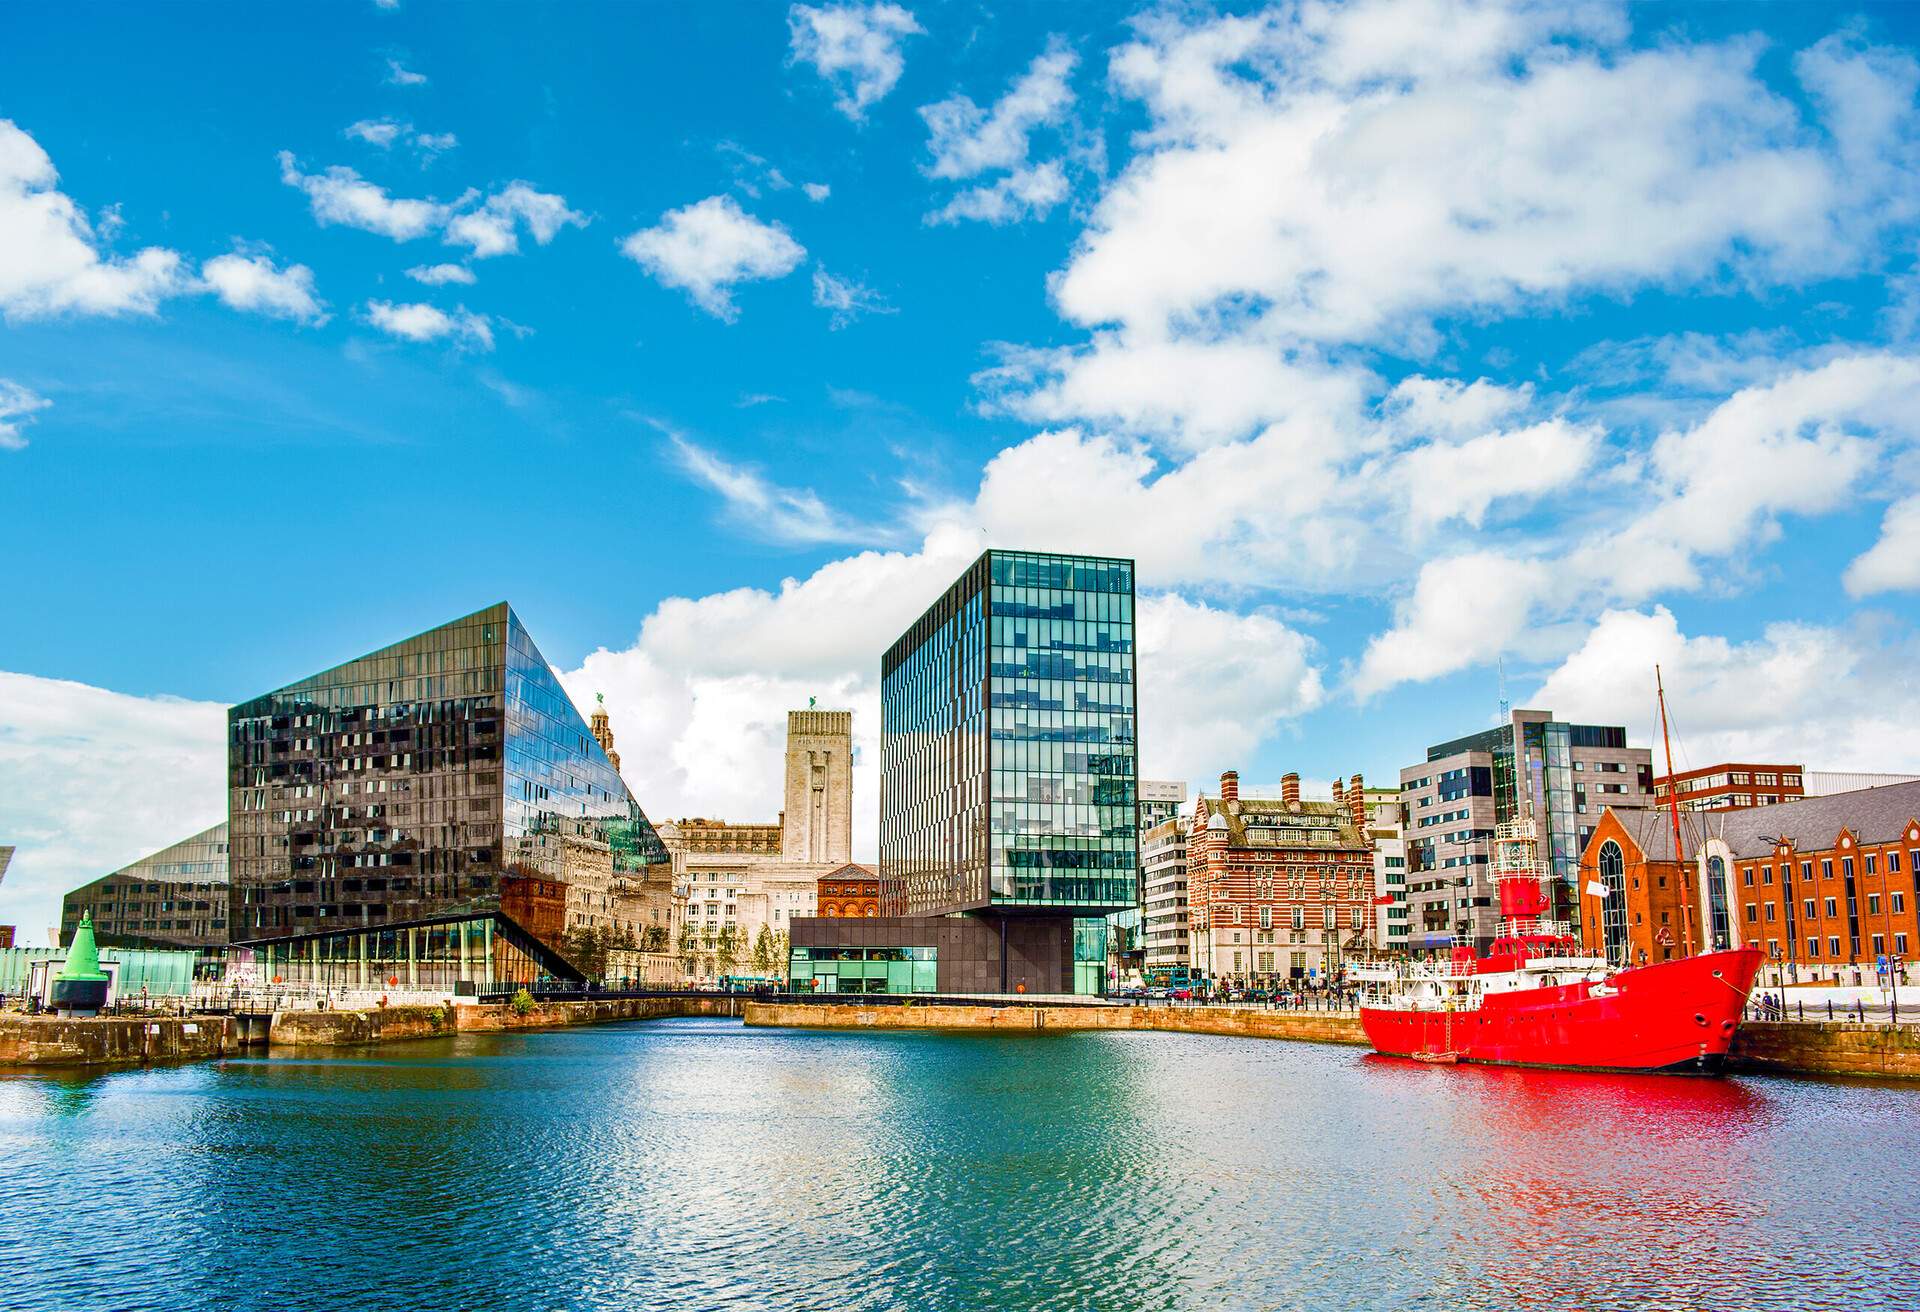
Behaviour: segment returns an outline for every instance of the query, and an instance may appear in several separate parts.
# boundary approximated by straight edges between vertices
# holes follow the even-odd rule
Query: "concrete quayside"
[[[827,1030],[925,1030],[999,1033],[1162,1032],[1367,1046],[1354,1014],[1225,1006],[1122,1006],[1066,1002],[951,1000],[929,1003],[888,998],[824,1001],[683,994],[542,1002],[518,1009],[508,1003],[394,1006],[365,1009],[284,1010],[269,1016],[103,1017],[76,1019],[0,1014],[0,1067],[112,1067],[214,1059],[275,1047],[302,1049],[344,1048],[479,1033],[534,1030],[680,1017],[739,1018],[746,1027]],[[1748,1021],[1737,1035],[1730,1058],[1733,1071],[1766,1074],[1920,1080],[1920,1027],[1869,1023]]]

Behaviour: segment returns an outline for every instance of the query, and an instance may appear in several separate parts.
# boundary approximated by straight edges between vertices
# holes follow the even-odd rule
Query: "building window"
[[[1809,937],[1807,941],[1808,949],[1808,954],[1810,959],[1818,959],[1820,955],[1819,946],[1819,941],[1817,937]]]
[[[1828,940],[1829,948],[1829,955],[1835,959],[1840,958],[1840,940],[1838,936],[1830,936]]]
[[[1829,918],[1837,916],[1837,905],[1836,898],[1830,896],[1825,899],[1825,913]]]
[[[1618,961],[1626,961],[1630,952],[1626,919],[1626,894],[1623,853],[1618,844],[1610,839],[1601,845],[1597,860],[1601,881],[1607,891],[1602,913],[1603,940],[1608,959]]]

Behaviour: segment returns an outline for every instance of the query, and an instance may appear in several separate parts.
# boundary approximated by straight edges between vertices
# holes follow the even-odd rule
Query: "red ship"
[[[1376,1052],[1439,1063],[1468,1062],[1616,1071],[1715,1071],[1724,1063],[1762,959],[1755,945],[1613,970],[1604,956],[1594,956],[1560,925],[1539,918],[1550,904],[1536,853],[1536,830],[1530,807],[1524,819],[1496,826],[1493,853],[1503,929],[1484,958],[1468,947],[1456,947],[1450,961],[1421,965],[1364,965],[1349,971],[1367,997],[1359,1015]],[[1676,851],[1684,864],[1676,794],[1669,801]],[[1655,668],[1664,740],[1666,731],[1664,691]]]

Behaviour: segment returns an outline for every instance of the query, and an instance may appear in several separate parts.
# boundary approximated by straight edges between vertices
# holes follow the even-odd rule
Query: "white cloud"
[[[561,195],[539,192],[525,182],[516,181],[486,199],[479,208],[453,217],[447,224],[444,241],[450,245],[464,245],[472,248],[473,258],[488,258],[518,252],[517,228],[523,224],[539,245],[547,245],[562,226],[585,227],[587,217],[569,209]]]
[[[1064,169],[1060,161],[1051,161],[1029,168],[1018,169],[992,183],[961,191],[944,206],[926,216],[928,224],[949,224],[967,220],[981,221],[996,226],[1044,216],[1067,197],[1069,188]]]
[[[1883,520],[1880,537],[1873,547],[1852,561],[1845,573],[1845,584],[1849,593],[1857,597],[1885,591],[1920,590],[1920,495],[1906,497],[1890,506]]]
[[[472,270],[462,265],[442,263],[441,264],[414,266],[406,270],[406,276],[418,282],[431,286],[451,284],[473,285],[477,280]]]
[[[425,155],[432,156],[454,148],[459,144],[456,135],[450,132],[441,133],[416,133],[412,139],[412,144]]]
[[[31,422],[37,412],[50,406],[51,402],[24,386],[4,378],[0,378],[0,450],[22,450],[29,444],[22,431],[24,425]]]
[[[0,672],[0,832],[20,848],[0,890],[0,923],[18,923],[24,942],[40,943],[45,930],[58,922],[61,895],[71,889],[218,822],[226,812],[226,706],[166,697],[129,696],[73,682]]]
[[[162,299],[186,290],[187,280],[178,253],[151,246],[126,259],[104,253],[97,233],[81,207],[55,187],[59,177],[49,157],[35,139],[10,120],[0,119],[0,309],[10,321],[70,314],[152,314]]]
[[[730,289],[741,282],[781,278],[795,270],[806,253],[782,225],[764,223],[745,213],[730,196],[715,196],[664,214],[659,225],[634,232],[621,242],[621,251],[664,285],[685,290],[704,311],[729,322],[737,316]]]
[[[1406,452],[1399,460],[1393,486],[1406,495],[1411,527],[1422,533],[1456,518],[1475,529],[1481,527],[1491,504],[1507,497],[1536,498],[1569,485],[1588,468],[1602,444],[1603,432],[1598,425],[1570,423],[1558,418],[1518,429],[1487,432],[1464,441],[1426,443]]]
[[[813,304],[831,312],[831,328],[838,329],[846,326],[863,314],[894,314],[898,308],[887,303],[881,294],[854,279],[844,279],[828,273],[823,267],[816,267],[813,274]]]
[[[306,266],[298,263],[277,270],[269,256],[235,252],[206,261],[201,268],[201,280],[230,308],[311,323],[324,322],[324,305],[315,297],[313,272]]]
[[[1647,477],[1650,505],[1615,531],[1581,545],[1570,557],[1575,572],[1623,599],[1636,600],[1666,589],[1699,587],[1701,559],[1723,557],[1747,545],[1773,539],[1782,514],[1813,515],[1838,508],[1883,452],[1909,449],[1920,434],[1920,360],[1884,354],[1843,357],[1733,394],[1693,428],[1661,434],[1651,449]]]
[[[1508,650],[1523,631],[1535,607],[1549,594],[1552,580],[1548,567],[1538,561],[1511,558],[1494,552],[1473,552],[1432,560],[1422,567],[1411,594],[1397,606],[1394,627],[1370,640],[1352,680],[1353,691],[1363,699],[1402,682],[1423,682],[1491,659]]]
[[[283,182],[307,194],[315,220],[323,225],[340,225],[385,236],[397,241],[409,241],[427,235],[446,224],[450,208],[435,201],[392,197],[385,188],[365,180],[349,166],[332,166],[322,174],[305,174],[300,171],[291,152],[283,151],[278,156]]]
[[[388,85],[408,87],[425,86],[429,80],[427,76],[406,68],[400,60],[391,57],[387,59],[387,75],[385,80]]]
[[[1140,714],[1140,769],[1144,778],[1200,779],[1246,760],[1284,723],[1321,706],[1325,694],[1320,671],[1312,662],[1312,642],[1277,619],[1261,614],[1239,614],[1171,593],[1139,597],[1136,636],[1139,649]]]
[[[480,350],[492,350],[494,339],[488,319],[459,307],[450,313],[424,303],[391,303],[384,301],[369,301],[364,309],[367,322],[386,334],[417,342],[451,339],[456,345],[469,345]]]
[[[1074,103],[1069,80],[1078,58],[1056,37],[991,110],[984,110],[963,94],[923,107],[919,112],[929,129],[931,162],[926,169],[931,177],[952,180],[969,178],[988,171],[1014,170],[1026,165],[1034,129],[1060,123]]]
[[[411,125],[391,119],[368,119],[355,122],[343,131],[347,137],[357,139],[382,149],[390,148],[399,138],[411,130]]]
[[[1861,625],[1831,628],[1794,622],[1773,622],[1756,638],[1742,643],[1711,635],[1686,636],[1665,606],[1648,611],[1608,610],[1600,616],[1583,642],[1547,679],[1529,703],[1568,719],[1627,724],[1630,739],[1643,742],[1658,737],[1653,666],[1660,668],[1676,737],[1676,763],[1681,769],[1725,760],[1798,761],[1815,770],[1920,770],[1920,751],[1911,728],[1920,714],[1920,665],[1911,635],[1894,639]]]
[[[793,5],[788,14],[792,61],[810,64],[834,88],[836,108],[852,121],[862,120],[867,109],[891,91],[904,71],[903,44],[906,37],[924,32],[911,13],[895,3],[821,5]]]
[[[873,530],[858,528],[842,520],[810,489],[793,489],[776,486],[758,472],[730,462],[675,433],[667,433],[680,465],[694,478],[721,496],[729,512],[746,532],[778,541],[799,544],[870,540]]]
[[[828,184],[808,182],[801,187],[811,202],[821,203],[827,200],[831,194],[831,188]]]

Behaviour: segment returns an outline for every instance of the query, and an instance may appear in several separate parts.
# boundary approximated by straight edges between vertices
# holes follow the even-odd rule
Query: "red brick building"
[[[816,915],[822,918],[851,918],[876,917],[879,913],[879,883],[876,870],[851,862],[818,879],[816,891]]]
[[[1909,962],[1920,939],[1915,903],[1920,902],[1920,781],[1818,797],[1727,817],[1723,831],[1707,839],[1704,859],[1721,880],[1739,941],[1759,944],[1768,955],[1767,978],[1791,982],[1815,980],[1873,984],[1880,957]]]
[[[1693,877],[1675,857],[1671,813],[1666,809],[1606,809],[1582,852],[1579,877],[1581,938],[1587,950],[1614,963],[1640,965],[1697,953],[1701,940],[1700,916],[1693,910]],[[1682,832],[1690,856],[1697,858],[1702,830],[1698,818],[1682,816]]]
[[[1654,804],[1665,807],[1671,790],[1677,790],[1682,811],[1738,809],[1772,805],[1804,796],[1804,766],[1797,764],[1725,763],[1656,777],[1652,788]]]
[[[1190,965],[1218,981],[1246,986],[1330,976],[1352,952],[1364,951],[1371,928],[1373,849],[1368,835],[1364,783],[1359,774],[1329,802],[1301,800],[1298,774],[1284,775],[1280,800],[1241,798],[1237,771],[1221,775],[1219,796],[1198,798],[1188,826]]]

